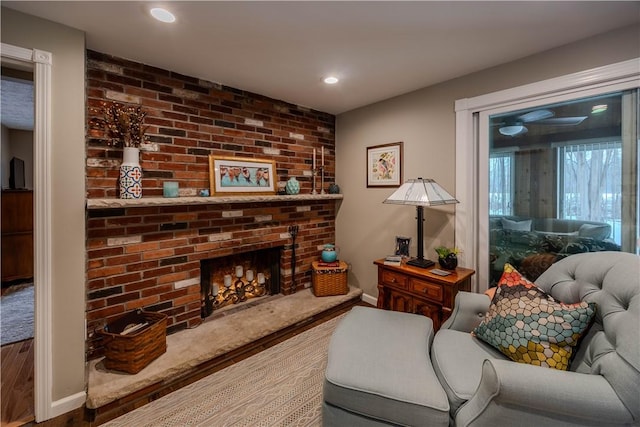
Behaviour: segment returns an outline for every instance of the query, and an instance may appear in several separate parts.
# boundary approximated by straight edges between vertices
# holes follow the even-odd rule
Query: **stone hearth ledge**
[[[155,206],[203,205],[216,204],[251,203],[284,202],[299,202],[319,200],[343,200],[343,194],[322,194],[312,195],[308,194],[306,195],[266,195],[232,196],[196,197],[179,197],[175,198],[153,197],[144,197],[140,199],[87,199],[87,209],[99,209]]]
[[[309,288],[290,295],[260,304],[245,310],[240,310],[226,316],[206,321],[196,328],[184,330],[167,336],[167,351],[137,374],[133,375],[104,369],[102,359],[91,360],[87,365],[88,373],[87,408],[96,409],[160,381],[176,378],[193,367],[304,320],[310,317],[362,295],[361,289],[351,287],[346,295],[315,297]]]

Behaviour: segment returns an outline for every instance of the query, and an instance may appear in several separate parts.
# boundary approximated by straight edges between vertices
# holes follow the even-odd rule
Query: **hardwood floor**
[[[3,346],[0,353],[1,369],[1,426],[6,427],[20,426],[34,421],[34,349],[33,338]]]

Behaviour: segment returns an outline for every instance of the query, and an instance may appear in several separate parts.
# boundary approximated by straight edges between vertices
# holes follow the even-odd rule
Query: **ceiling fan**
[[[525,124],[562,126],[573,126],[582,123],[588,116],[556,117],[553,111],[546,109],[539,109],[524,114],[509,118],[501,122],[494,123],[494,125],[500,126],[499,130],[500,134],[507,136],[517,136],[529,132]]]

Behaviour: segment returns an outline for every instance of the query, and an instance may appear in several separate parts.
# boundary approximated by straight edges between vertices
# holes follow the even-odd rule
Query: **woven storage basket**
[[[103,330],[98,332],[103,338],[105,353],[104,364],[106,368],[136,374],[166,351],[166,330],[167,316],[159,313],[136,310],[111,323]],[[148,325],[138,331],[125,335],[119,334],[129,325],[147,321]]]
[[[345,262],[339,261],[339,266],[322,266],[320,262],[312,262],[312,278],[313,292],[315,296],[321,296],[342,295],[347,294],[349,290],[347,282],[347,275],[348,267]]]

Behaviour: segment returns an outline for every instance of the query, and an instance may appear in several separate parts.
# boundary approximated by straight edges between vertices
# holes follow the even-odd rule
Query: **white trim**
[[[361,299],[362,301],[372,305],[375,306],[377,306],[377,298],[372,296],[365,293],[363,293],[361,297]]]
[[[34,102],[35,106],[34,137],[34,285],[35,289],[34,368],[34,393],[36,422],[41,422],[51,418],[56,411],[52,399],[53,374],[52,363],[52,304],[51,285],[52,269],[51,182],[51,157],[50,153],[51,139],[51,75],[52,53],[35,49],[27,49],[2,43],[1,50],[3,58],[32,64],[34,73]]]
[[[602,86],[627,82],[632,82],[627,87],[635,87],[640,77],[640,58],[634,59],[550,79],[475,97],[462,99],[455,102],[455,108],[456,112],[463,110],[476,112],[523,101],[531,101],[565,93],[577,92]]]
[[[461,249],[464,255],[463,264],[474,269],[478,273],[472,277],[472,289],[478,292],[484,291],[488,284],[488,255],[479,249],[479,242],[486,242],[489,236],[486,224],[480,222],[482,212],[486,212],[486,201],[479,200],[483,176],[479,159],[486,157],[488,148],[474,142],[478,140],[476,132],[482,132],[481,126],[473,122],[475,114],[497,109],[510,110],[517,104],[548,103],[572,96],[576,98],[640,87],[640,58],[596,68],[475,97],[455,100],[456,120],[456,196],[460,202],[456,208],[455,235],[455,245]],[[484,117],[481,113],[480,123]]]
[[[77,393],[52,402],[51,407],[50,414],[49,418],[54,418],[79,408],[85,403],[86,399],[86,392],[82,391]]]

